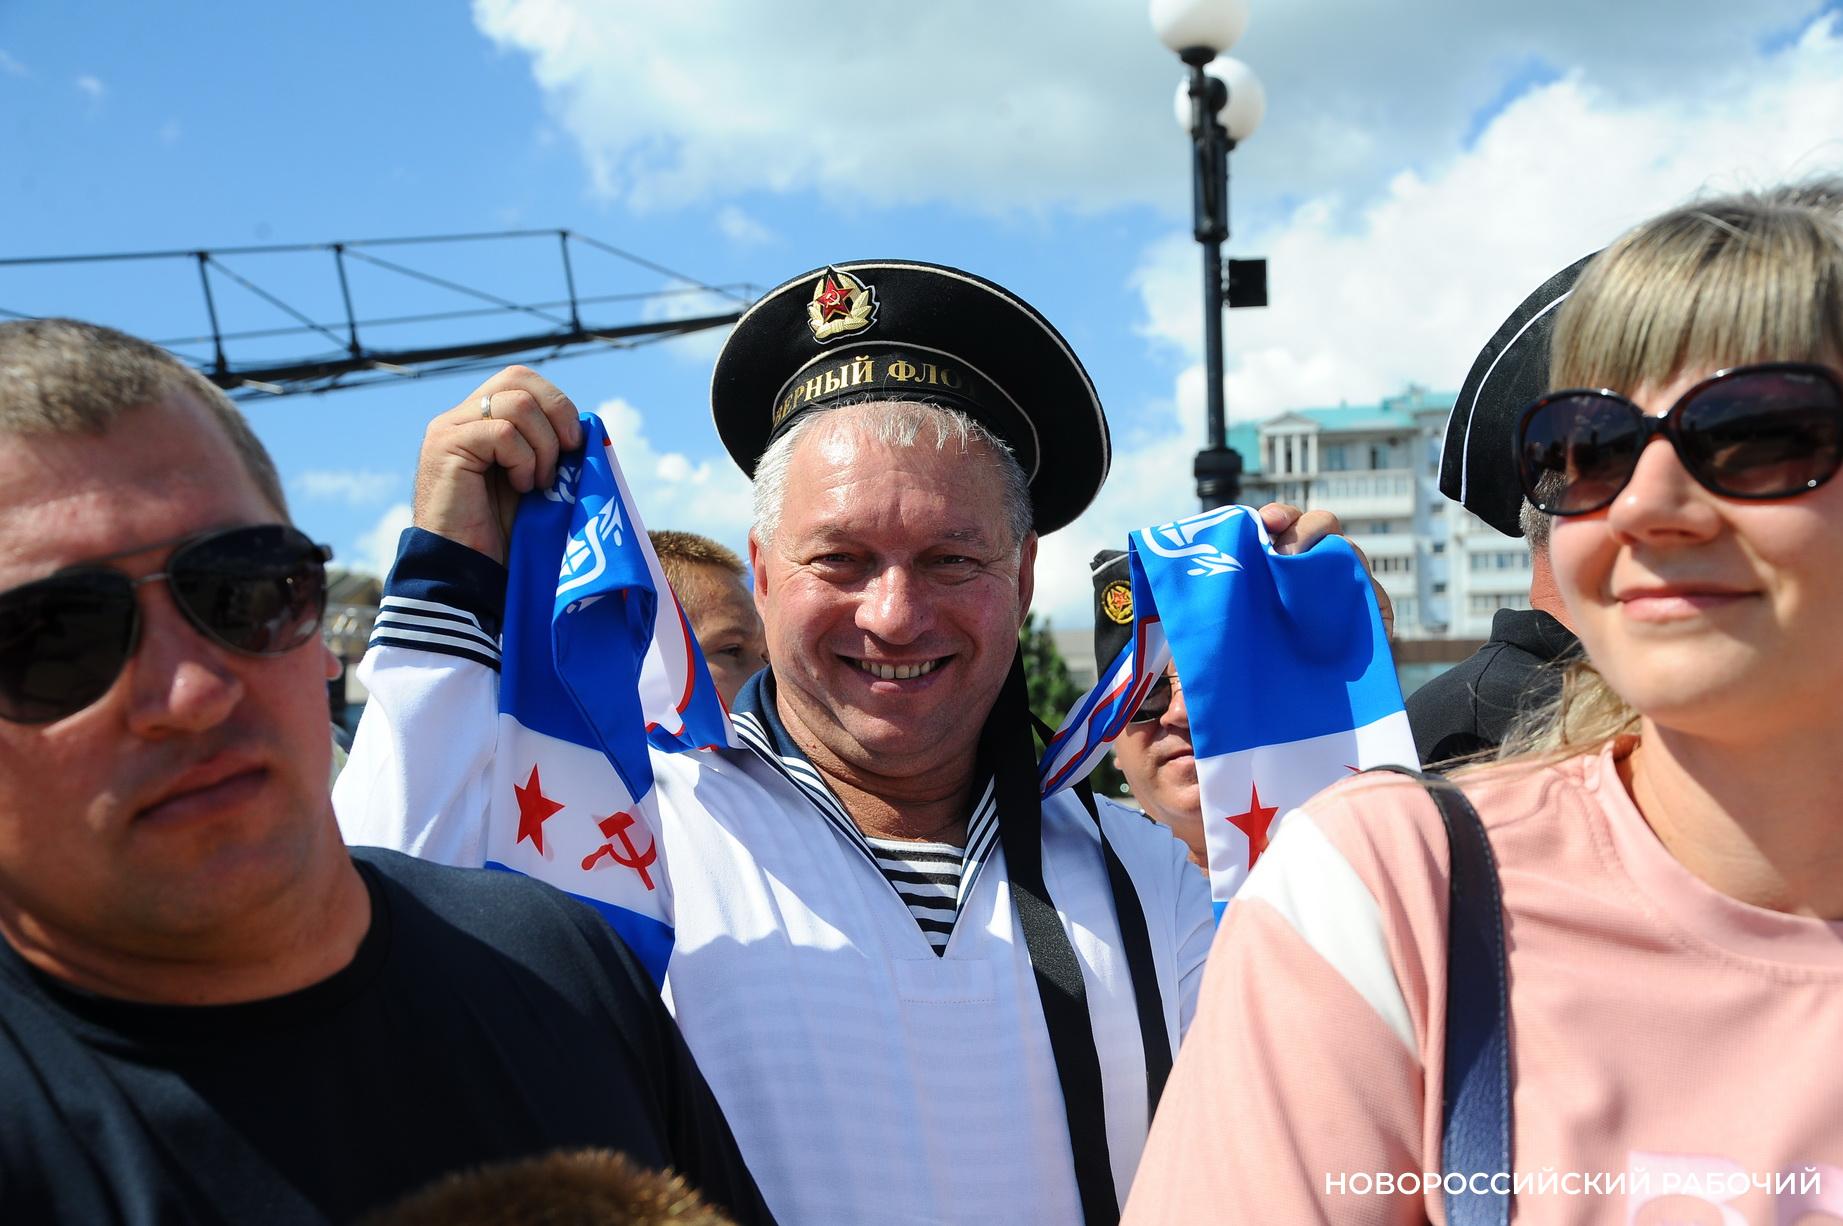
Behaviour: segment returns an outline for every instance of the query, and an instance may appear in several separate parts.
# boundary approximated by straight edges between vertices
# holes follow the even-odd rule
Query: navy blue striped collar
[[[765,735],[771,752],[777,757],[808,761],[786,729],[779,716],[771,668],[764,668],[754,674],[744,683],[731,706],[731,718],[748,717],[758,724]]]
[[[762,669],[745,682],[731,707],[731,719],[740,742],[800,790],[846,841],[857,847],[874,866],[877,862],[875,853],[823,777],[790,735],[779,715],[771,669]],[[994,779],[988,771],[975,785],[975,801],[969,820],[961,880],[960,898],[965,898],[995,844],[998,827]]]

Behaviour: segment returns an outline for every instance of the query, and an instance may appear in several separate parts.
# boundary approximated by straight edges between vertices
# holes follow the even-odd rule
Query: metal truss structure
[[[628,348],[733,323],[757,294],[754,286],[707,284],[580,233],[555,229],[99,255],[0,258],[0,300],[22,291],[8,273],[60,273],[78,266],[98,266],[103,273],[162,261],[182,275],[193,264],[206,332],[157,339],[237,399],[330,391],[401,378],[460,372],[521,360],[540,361],[579,353]],[[645,287],[585,296],[578,292],[578,261],[586,251],[613,258],[625,278],[642,277]],[[527,292],[498,293],[463,281],[448,264],[462,249],[483,257],[493,276],[508,276]],[[383,249],[433,247],[439,273],[382,255]],[[638,317],[616,322],[589,322],[584,311],[620,303]],[[371,281],[375,315],[356,307],[355,274],[362,270]],[[555,242],[556,263],[540,276],[528,244]],[[45,313],[0,306],[0,317],[32,318]],[[240,326],[251,313],[267,316],[268,327]],[[453,309],[428,310],[432,291]],[[419,295],[415,309],[387,310],[382,303],[401,305]],[[486,330],[459,340],[454,333],[476,324]],[[260,282],[249,265],[269,264]],[[536,276],[549,292],[530,293]],[[335,306],[315,311],[310,301]]]

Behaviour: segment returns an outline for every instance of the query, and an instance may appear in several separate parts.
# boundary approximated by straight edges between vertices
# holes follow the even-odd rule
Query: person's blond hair
[[[1645,386],[1662,387],[1689,371],[1711,370],[1767,360],[1837,363],[1843,358],[1843,179],[1832,178],[1695,202],[1648,220],[1616,241],[1590,263],[1558,313],[1551,349],[1550,386],[1609,388],[1628,395]],[[1561,690],[1555,700],[1524,715],[1497,751],[1497,758],[1565,757],[1638,729],[1639,715],[1610,687],[1589,660],[1566,664]]]
[[[663,571],[675,591],[684,591],[692,581],[692,576],[696,568],[706,566],[715,567],[738,581],[746,579],[746,568],[740,557],[733,550],[708,537],[680,529],[649,530],[648,535]]]
[[[1764,360],[1836,361],[1843,346],[1843,178],[1824,180],[1688,204],[1644,223],[1615,242],[1590,263],[1558,313],[1551,348],[1551,387],[1607,387],[1628,394],[1645,385],[1662,386],[1687,370],[1727,367]]]

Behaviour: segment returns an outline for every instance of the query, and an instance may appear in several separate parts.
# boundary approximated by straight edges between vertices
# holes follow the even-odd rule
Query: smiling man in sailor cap
[[[756,488],[750,557],[772,665],[743,687],[732,713],[741,748],[655,757],[664,879],[676,933],[666,977],[670,1002],[774,1211],[785,1220],[821,1222],[1110,1222],[1126,1192],[1172,1052],[1189,1019],[1213,924],[1206,883],[1168,832],[1127,811],[1064,793],[1040,802],[1017,634],[1032,595],[1037,535],[1065,526],[1091,502],[1109,470],[1108,429],[1090,379],[1064,340],[1038,312],[1000,286],[953,268],[895,260],[827,265],[774,288],[741,319],[717,361],[711,393],[718,434]],[[416,530],[407,534],[397,573],[422,577],[419,599],[496,625],[507,534],[486,477],[502,469],[515,489],[547,484],[580,431],[571,401],[532,371],[511,368],[430,425],[418,478]],[[338,801],[348,838],[422,848],[463,845],[436,827],[482,820],[465,778],[437,796],[414,793],[417,758],[479,765],[493,755],[492,670],[477,641],[427,632],[415,643],[375,643],[367,667],[374,699]]]

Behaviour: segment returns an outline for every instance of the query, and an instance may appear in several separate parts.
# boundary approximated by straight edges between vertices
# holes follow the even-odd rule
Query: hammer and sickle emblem
[[[644,852],[637,848],[628,832],[628,828],[636,823],[633,815],[619,811],[597,821],[598,827],[605,837],[619,842],[625,853],[616,851],[611,843],[603,845],[584,859],[580,866],[586,871],[594,867],[604,854],[613,862],[636,871],[648,892],[656,887],[647,869],[657,861],[657,842],[651,839]]]

